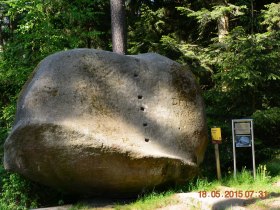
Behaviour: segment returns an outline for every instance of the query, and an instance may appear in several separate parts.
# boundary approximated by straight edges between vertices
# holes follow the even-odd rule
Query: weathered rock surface
[[[47,185],[74,193],[105,195],[131,195],[156,187],[174,183],[181,183],[191,178],[197,173],[198,165],[202,161],[207,141],[207,134],[203,102],[200,92],[194,77],[190,71],[173,61],[160,55],[151,53],[134,56],[125,56],[109,52],[90,49],[77,49],[51,55],[42,61],[38,66],[29,82],[24,87],[18,102],[16,120],[12,131],[5,143],[4,165],[6,169],[20,173],[33,180]]]

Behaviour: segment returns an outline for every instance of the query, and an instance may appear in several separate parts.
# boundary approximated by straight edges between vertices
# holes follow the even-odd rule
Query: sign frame
[[[236,179],[236,170],[237,172],[236,165],[236,148],[241,147],[251,147],[252,149],[253,174],[255,180],[256,179],[256,175],[255,158],[254,139],[253,124],[253,119],[233,119],[232,122],[232,131],[233,145],[233,149],[234,169],[234,176]]]

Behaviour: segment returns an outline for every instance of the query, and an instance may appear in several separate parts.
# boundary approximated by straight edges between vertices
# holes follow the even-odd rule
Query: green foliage
[[[245,14],[244,13],[243,11],[247,9],[246,5],[239,6],[231,4],[226,4],[228,5],[219,5],[213,6],[211,10],[205,9],[207,8],[202,8],[201,10],[195,11],[192,10],[187,7],[177,7],[177,8],[182,14],[192,18],[192,17],[196,19],[199,24],[199,33],[201,37],[203,36],[208,24],[214,21],[216,21],[220,18],[226,15],[228,16],[237,17]]]
[[[53,51],[62,50],[66,48],[83,47],[100,47],[104,44],[102,39],[105,31],[107,32],[108,28],[108,17],[105,16],[105,12],[109,9],[108,1],[94,0],[85,0],[73,3],[64,0],[50,1],[48,0],[43,2],[38,0],[32,2],[25,0],[18,1],[7,1],[10,7],[8,15],[14,20],[18,19],[19,24],[15,32],[18,35],[24,35],[24,39],[29,38],[31,42],[29,43],[23,43],[30,45],[28,47],[35,51],[48,54]]]
[[[138,52],[146,51],[157,51],[157,49],[158,43],[153,42],[159,39],[161,34],[164,30],[166,27],[165,13],[165,9],[161,8],[155,11],[151,9],[146,5],[142,5],[141,8],[141,15],[138,19],[141,20],[136,22],[134,27],[133,30],[129,30],[129,32],[128,36],[131,37],[135,41],[129,43],[131,47],[132,44],[134,46],[133,47],[129,49],[129,53],[134,54]]]
[[[0,119],[6,122],[5,124],[7,131],[10,127],[11,129],[12,123],[13,123],[16,110],[15,104],[10,104],[5,107],[4,107],[0,116]]]
[[[262,23],[263,25],[267,25],[267,29],[268,31],[275,30],[279,30],[280,28],[280,15],[279,17],[280,11],[280,3],[276,4],[277,3],[273,3],[264,6],[268,9],[262,11],[263,19],[264,19]]]
[[[215,69],[216,73],[212,76],[215,83],[215,87],[209,93],[213,92],[219,94],[219,96],[224,97],[224,109],[228,113],[243,116],[249,116],[257,109],[261,109],[279,105],[279,97],[275,90],[278,89],[280,76],[279,71],[279,64],[277,61],[280,51],[279,50],[279,41],[271,42],[271,36],[265,37],[260,34],[256,34],[255,36],[247,35],[242,28],[238,27],[233,30],[226,40],[226,47],[219,47],[213,46],[215,50],[212,55],[216,62]],[[217,101],[218,104],[221,101]]]
[[[19,210],[31,208],[35,208],[37,205],[36,199],[32,198],[30,194],[30,186],[29,182],[21,177],[17,174],[6,174],[5,178],[1,179],[3,185],[2,190],[0,197],[0,208],[3,209],[10,209]],[[2,176],[3,174],[3,170],[1,174]]]
[[[9,104],[6,106],[0,107],[0,152],[1,157],[0,159],[2,163],[3,146],[4,140],[6,138],[14,120],[15,112],[15,103],[11,104]]]
[[[176,48],[172,46],[174,43],[163,45],[161,41],[161,37],[176,37],[182,41],[187,39],[191,36],[196,36],[192,32],[196,31],[192,27],[197,24],[195,21],[188,19],[188,20],[181,16],[175,6],[184,5],[188,7],[188,2],[183,0],[176,2],[166,1],[158,2],[154,4],[149,1],[145,1],[145,3],[140,4],[138,10],[133,8],[134,13],[130,14],[133,21],[131,23],[129,18],[128,21],[129,25],[128,32],[129,48],[128,50],[130,54],[133,54],[149,52],[156,52],[175,60],[182,54]]]
[[[255,131],[256,135],[262,142],[262,146],[267,148],[268,147],[276,147],[276,149],[279,144],[280,138],[279,132],[280,128],[280,107],[275,107],[265,110],[257,110],[253,115]],[[273,153],[270,154],[273,155]]]
[[[267,163],[267,169],[268,173],[272,176],[276,176],[278,175],[279,177],[280,173],[280,158],[278,157]]]

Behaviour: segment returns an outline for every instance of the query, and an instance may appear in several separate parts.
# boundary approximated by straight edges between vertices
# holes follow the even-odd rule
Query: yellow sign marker
[[[211,136],[213,141],[221,141],[222,140],[221,133],[221,128],[211,128]]]

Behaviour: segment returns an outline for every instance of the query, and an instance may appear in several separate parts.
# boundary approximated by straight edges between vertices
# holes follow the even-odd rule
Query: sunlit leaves
[[[280,3],[271,3],[271,4],[264,6],[268,9],[262,11],[263,17],[264,19],[262,23],[263,24],[268,26],[267,30],[279,30],[280,28]]]

